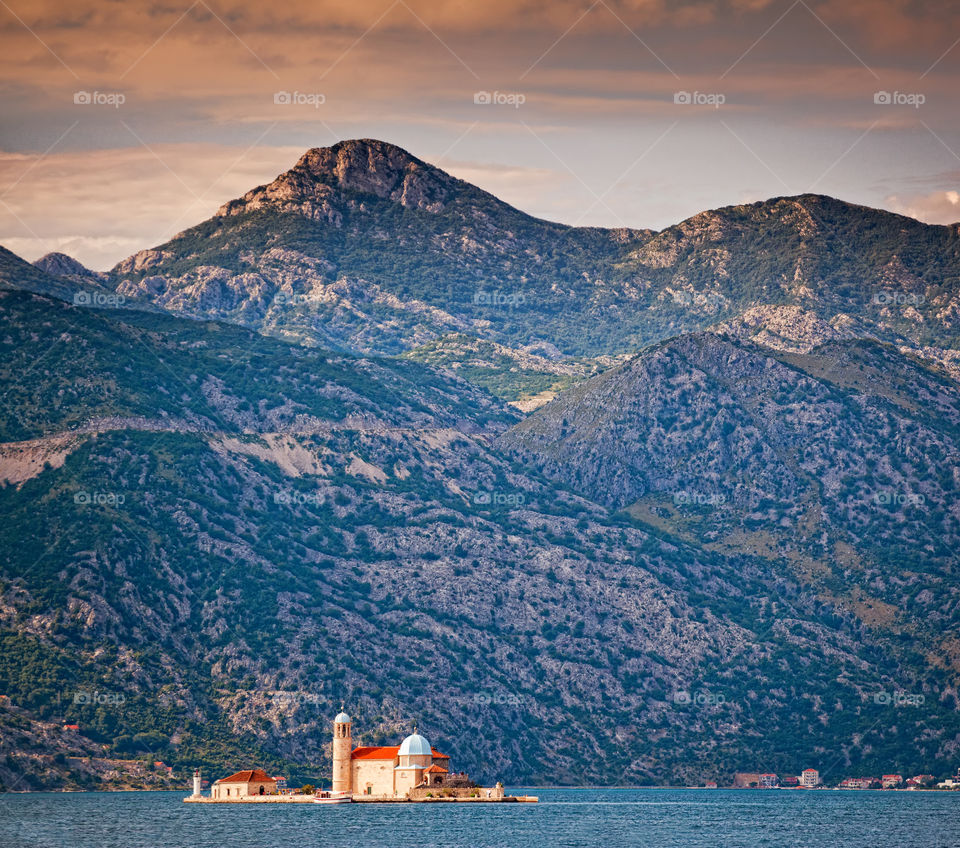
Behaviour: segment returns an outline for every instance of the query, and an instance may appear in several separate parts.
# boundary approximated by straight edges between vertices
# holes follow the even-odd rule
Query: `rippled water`
[[[538,789],[539,804],[286,805],[191,805],[182,803],[183,793],[50,793],[0,796],[0,845],[4,848],[110,848],[117,845],[126,848],[251,848],[331,846],[394,846],[398,848],[484,848],[491,846],[550,848],[554,846],[653,846],[665,848],[672,846],[774,846],[778,848],[832,846],[960,848],[960,793],[629,789]]]

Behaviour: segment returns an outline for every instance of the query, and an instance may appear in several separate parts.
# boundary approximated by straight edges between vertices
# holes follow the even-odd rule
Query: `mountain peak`
[[[312,218],[339,224],[344,204],[362,202],[362,196],[366,195],[396,202],[405,207],[435,212],[443,208],[459,181],[439,169],[424,162],[398,146],[376,139],[353,139],[339,142],[333,146],[308,149],[291,170],[280,175],[270,184],[253,189],[241,198],[225,204],[217,213],[222,216],[234,215],[265,207],[300,213]]]
[[[64,277],[97,277],[97,274],[69,255],[59,252],[50,252],[31,263],[39,269],[49,274]]]

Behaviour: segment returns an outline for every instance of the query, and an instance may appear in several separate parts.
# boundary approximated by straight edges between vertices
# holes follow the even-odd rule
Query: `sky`
[[[223,203],[289,169],[306,149],[360,137],[388,140],[538,217],[579,225],[663,228],[709,208],[813,191],[939,223],[960,222],[960,3],[937,0],[486,0],[368,0],[267,3],[244,0],[164,0],[160,3],[74,0],[0,0],[0,243],[30,261],[57,249],[100,271],[209,217]]]

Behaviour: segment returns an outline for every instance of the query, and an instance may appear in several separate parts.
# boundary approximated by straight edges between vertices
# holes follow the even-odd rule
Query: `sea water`
[[[7,848],[168,848],[287,848],[391,846],[397,848],[451,848],[590,846],[652,846],[656,848],[750,846],[837,848],[921,846],[928,848],[960,848],[960,792],[917,792],[649,789],[514,789],[510,792],[539,794],[540,804],[459,803],[315,805],[198,805],[181,803],[186,792],[46,793],[0,795],[0,846]]]

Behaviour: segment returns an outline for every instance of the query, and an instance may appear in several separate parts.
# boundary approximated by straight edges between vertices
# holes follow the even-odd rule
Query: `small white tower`
[[[198,767],[193,774],[193,788],[192,797],[200,797],[201,793],[201,771]]]
[[[332,782],[332,791],[352,793],[352,726],[350,717],[342,710],[334,719],[334,726],[332,756],[333,765]]]

